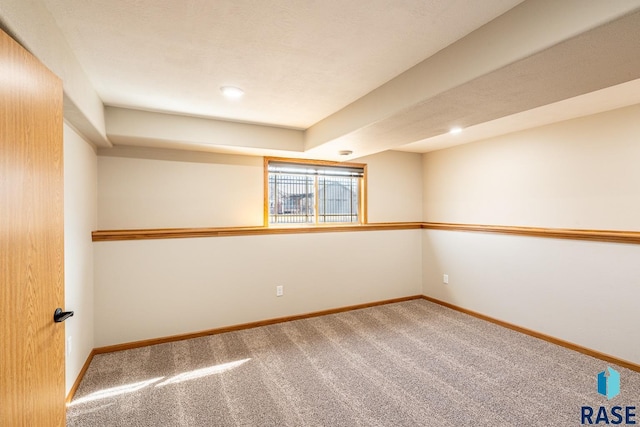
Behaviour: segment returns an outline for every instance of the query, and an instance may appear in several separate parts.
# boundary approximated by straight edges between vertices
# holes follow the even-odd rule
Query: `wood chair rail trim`
[[[93,231],[92,236],[93,242],[106,241],[135,240],[211,237],[224,237],[254,235],[298,234],[394,230],[419,229],[490,233],[543,238],[566,239],[635,244],[640,244],[640,231],[599,230],[529,227],[494,225],[466,224],[425,222],[391,222],[387,223],[372,223],[357,225],[345,225],[304,227],[300,226],[292,227],[269,227],[261,226],[239,227],[189,228],[103,230]]]

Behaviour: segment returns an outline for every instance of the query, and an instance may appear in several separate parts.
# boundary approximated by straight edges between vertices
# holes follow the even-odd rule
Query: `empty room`
[[[0,426],[530,426],[637,425],[640,417],[640,0],[281,0],[0,0],[0,233],[1,261]]]

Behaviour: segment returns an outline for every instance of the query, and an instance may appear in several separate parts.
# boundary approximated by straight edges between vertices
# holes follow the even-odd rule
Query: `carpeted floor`
[[[621,373],[621,394],[610,401],[597,393],[597,374],[607,368],[607,363],[486,322],[423,300],[415,300],[281,324],[95,356],[67,412],[67,426],[483,426],[579,426],[581,406],[606,407],[632,405],[640,409],[640,373],[610,365]]]

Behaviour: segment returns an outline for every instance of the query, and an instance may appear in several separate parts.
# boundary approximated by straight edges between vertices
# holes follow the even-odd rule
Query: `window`
[[[265,223],[269,225],[290,224],[308,224],[315,225],[349,223],[361,224],[366,222],[365,209],[365,177],[366,165],[362,164],[329,162],[320,162],[271,158],[265,158]]]

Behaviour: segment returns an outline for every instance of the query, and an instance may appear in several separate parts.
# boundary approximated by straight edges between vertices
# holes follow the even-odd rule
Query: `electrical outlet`
[[[448,274],[444,274],[443,277],[443,282],[444,284],[448,284],[449,282],[449,278]]]
[[[70,336],[68,337],[67,338],[66,355],[69,356],[71,355],[72,349],[72,337]]]
[[[283,296],[283,287],[282,285],[278,285],[277,287],[276,285],[276,296],[278,297]]]

